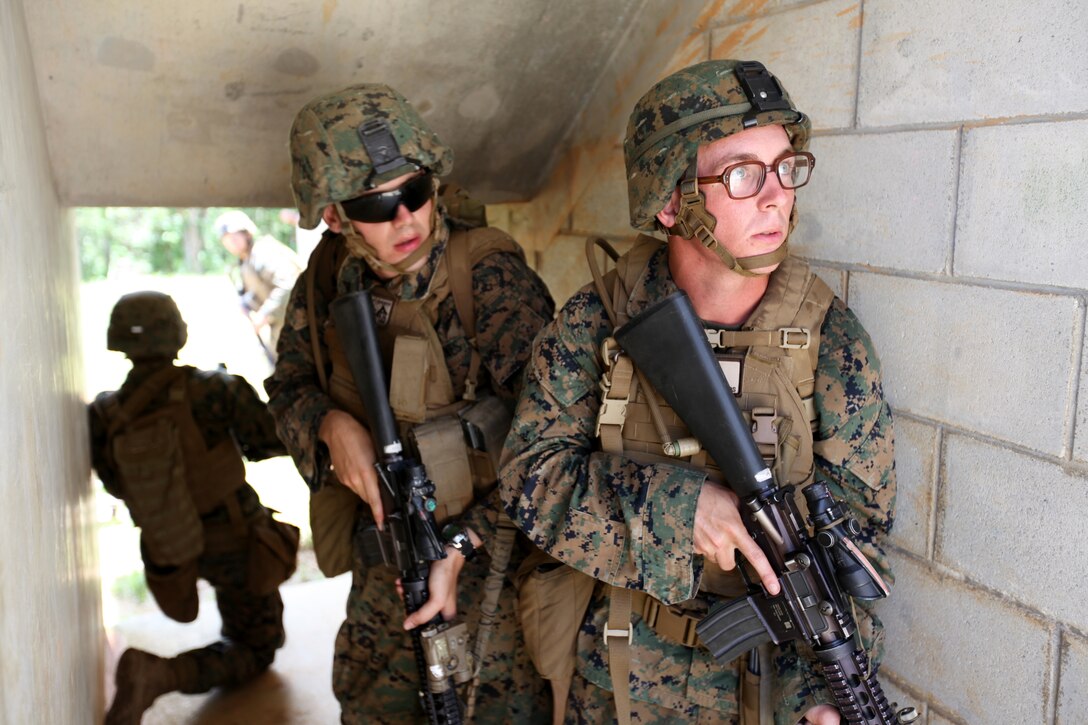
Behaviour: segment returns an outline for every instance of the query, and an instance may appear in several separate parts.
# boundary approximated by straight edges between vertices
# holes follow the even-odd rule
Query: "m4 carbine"
[[[694,437],[720,467],[727,483],[743,502],[745,525],[768,559],[781,585],[780,595],[772,596],[749,580],[748,596],[714,605],[697,627],[699,638],[720,663],[728,663],[746,651],[763,644],[802,640],[811,646],[844,722],[854,725],[899,725],[916,721],[915,708],[896,709],[887,700],[863,647],[855,642],[856,627],[848,597],[871,601],[889,595],[886,585],[850,538],[859,531],[857,522],[847,516],[824,482],[812,482],[803,491],[810,513],[811,532],[795,504],[792,485],[779,486],[764,461],[686,294],[680,291],[653,306],[614,332],[617,343],[628,353],[639,370],[682,419]],[[666,453],[681,448],[665,440]]]
[[[372,525],[364,533],[364,546],[368,565],[390,564],[399,570],[408,615],[420,609],[429,599],[428,582],[431,562],[445,558],[445,548],[433,514],[436,504],[434,497],[435,488],[421,462],[405,454],[390,404],[372,304],[368,292],[361,291],[337,298],[331,305],[332,315],[367,416],[370,433],[378,453],[377,469],[385,519],[384,532]],[[431,723],[438,725],[460,725],[463,715],[455,687],[471,679],[472,669],[468,646],[467,625],[446,623],[440,613],[424,626],[411,630],[419,677],[421,703]]]

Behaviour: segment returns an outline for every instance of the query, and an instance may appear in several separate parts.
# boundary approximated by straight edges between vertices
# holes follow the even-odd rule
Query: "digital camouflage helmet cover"
[[[164,293],[152,291],[143,291],[123,295],[114,306],[111,313],[107,335],[107,349],[124,353],[130,359],[166,357],[172,360],[187,341],[187,327],[174,300]]]
[[[712,60],[687,67],[658,82],[638,101],[629,119],[624,145],[631,225],[637,230],[652,231],[656,228],[656,215],[669,204],[674,190],[688,177],[693,177],[698,147],[757,126],[782,125],[795,151],[806,151],[811,129],[809,118],[797,109],[781,84],[758,61]],[[714,219],[702,206],[702,196],[692,180],[687,207],[682,203],[677,225],[668,230],[685,237],[696,236],[738,272],[747,273],[713,238]],[[783,243],[781,257],[785,256],[787,246]],[[761,266],[769,261],[759,260]]]
[[[290,133],[290,150],[292,161],[292,189],[300,217],[299,225],[307,230],[317,227],[325,206],[352,199],[380,184],[417,169],[425,167],[440,177],[452,171],[453,151],[443,143],[402,95],[384,84],[359,84],[312,100],[298,112]]]

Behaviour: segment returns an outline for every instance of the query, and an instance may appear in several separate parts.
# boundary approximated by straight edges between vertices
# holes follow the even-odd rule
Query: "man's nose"
[[[788,196],[790,191],[785,188],[777,174],[773,169],[767,170],[763,186],[759,193],[760,205],[771,204],[781,204]]]
[[[404,225],[412,220],[412,214],[402,202],[397,207],[395,216],[393,221],[399,225]]]

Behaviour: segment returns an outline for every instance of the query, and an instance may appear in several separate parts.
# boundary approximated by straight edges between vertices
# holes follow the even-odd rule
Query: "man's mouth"
[[[780,241],[784,236],[782,231],[778,230],[771,230],[754,234],[753,237],[757,241],[765,243]]]

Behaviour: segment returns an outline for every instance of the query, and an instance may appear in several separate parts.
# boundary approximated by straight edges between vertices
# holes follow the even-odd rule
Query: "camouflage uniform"
[[[260,597],[246,588],[251,539],[238,536],[226,503],[201,516],[206,538],[205,549],[197,563],[199,575],[215,588],[217,605],[222,618],[221,641],[182,654],[172,660],[181,693],[201,693],[218,686],[235,686],[268,669],[284,639],[281,598],[278,590]],[[275,423],[252,387],[241,377],[221,372],[207,372],[185,367],[191,411],[210,449],[233,436],[246,459],[259,460],[287,453],[275,433]],[[89,409],[93,466],[109,494],[122,498],[122,485],[111,456],[107,424],[94,404]],[[270,511],[261,505],[255,491],[248,485],[241,486],[234,495],[248,530],[270,518]],[[136,362],[117,394],[123,402],[152,375],[171,363],[168,358]],[[168,402],[165,389],[145,408],[148,413]],[[145,566],[151,573],[159,568],[145,557]],[[101,393],[99,399],[111,394]]]
[[[693,552],[696,503],[707,474],[690,466],[602,451],[595,429],[602,396],[601,345],[614,331],[596,287],[590,284],[574,295],[538,337],[507,444],[499,489],[508,514],[535,545],[565,563],[599,580],[578,634],[576,672],[568,703],[567,720],[582,723],[612,722],[616,714],[604,635],[612,586],[636,590],[693,614],[705,613],[716,597],[700,590],[705,561]],[[818,428],[813,437],[847,463],[837,466],[817,454],[814,475],[854,512],[863,531],[856,541],[884,577],[890,575],[881,543],[892,522],[895,488],[890,411],[883,397],[879,363],[869,337],[853,313],[836,297],[821,327],[815,394]],[[664,640],[635,613],[630,651],[631,722],[643,723],[739,723],[739,681],[745,657],[730,665],[718,665],[703,646],[689,647]],[[665,145],[640,166],[628,160],[632,223],[638,229],[653,229],[655,212],[663,209],[692,158],[656,130],[689,113],[711,119],[696,127],[687,150],[740,130],[721,129],[723,112],[713,116],[724,88],[734,94],[731,70],[706,64],[668,78],[646,96],[631,118],[628,140],[640,133]],[[832,701],[818,672],[791,644],[773,651],[772,705],[775,723],[794,725],[811,706]],[[625,312],[629,319],[677,290],[664,244],[651,256],[630,292]],[[788,131],[796,149],[807,139],[807,120]],[[699,97],[697,85],[705,84],[708,66],[715,74],[716,91]],[[789,116],[778,110],[764,117],[770,124],[798,118],[792,109]],[[742,94],[723,102],[733,108],[745,101]],[[738,269],[731,257],[722,262]]]
[[[356,525],[353,577],[346,618],[337,637],[333,681],[344,722],[401,722],[422,717],[417,694],[417,671],[409,633],[403,630],[404,604],[393,587],[397,573],[388,567],[366,568],[358,538],[371,519],[361,515]],[[497,253],[484,258],[473,268],[473,290],[476,312],[477,346],[486,372],[479,389],[490,389],[512,404],[520,389],[523,368],[535,333],[552,316],[553,304],[542,281],[515,254]],[[299,284],[291,296],[276,371],[265,383],[280,433],[304,478],[314,490],[332,480],[327,450],[316,436],[325,413],[336,405],[316,384],[304,285]],[[476,722],[534,721],[547,713],[543,687],[524,651],[514,612],[514,595],[507,580],[500,602],[499,624],[491,639],[490,653],[482,669]],[[381,280],[359,257],[349,257],[337,276],[337,291],[340,295],[381,284],[402,299],[415,299],[425,293],[446,249],[450,229],[442,212],[434,246],[423,268],[390,281]],[[469,367],[469,346],[451,295],[440,305],[435,329],[441,341],[455,388],[462,389]],[[490,558],[483,554],[466,563],[459,577],[458,611],[474,632]],[[478,533],[485,543],[494,535],[498,506],[495,492],[463,513],[461,522]],[[329,316],[327,302],[319,299],[316,312],[317,325],[322,328]]]

